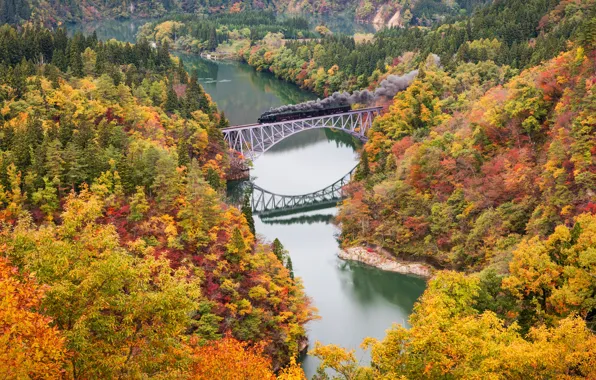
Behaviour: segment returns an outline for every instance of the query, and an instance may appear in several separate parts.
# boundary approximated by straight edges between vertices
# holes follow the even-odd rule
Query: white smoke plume
[[[327,98],[310,101],[294,105],[286,105],[268,111],[267,114],[271,114],[284,112],[303,111],[309,111],[355,104],[370,104],[382,97],[391,99],[399,92],[405,90],[412,82],[418,74],[418,70],[414,70],[401,76],[397,75],[390,75],[380,83],[378,87],[373,91],[365,90],[359,91],[355,91],[351,94],[347,92],[336,92]]]
[[[404,90],[411,84],[418,74],[418,70],[413,70],[401,76],[397,75],[390,75],[380,83],[378,87],[373,91],[365,90],[359,91],[355,91],[351,94],[347,92],[336,92],[327,98],[310,101],[294,105],[286,105],[270,110],[265,114],[273,114],[282,112],[305,111],[309,111],[355,104],[364,104],[368,105],[373,103],[382,97],[391,99],[399,92]],[[426,64],[427,66],[433,64],[438,67],[441,67],[440,58],[437,54],[430,54]]]

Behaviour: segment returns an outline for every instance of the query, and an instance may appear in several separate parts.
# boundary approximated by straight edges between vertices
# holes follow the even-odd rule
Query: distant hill
[[[381,26],[429,25],[448,16],[472,11],[475,7],[487,3],[487,0],[420,0],[395,2],[384,0],[255,0],[251,1],[217,0],[210,1],[204,0],[195,1],[189,0],[148,0],[132,1],[57,0],[0,0],[0,23],[18,24],[30,20],[43,22],[49,24],[119,18],[145,18],[160,17],[169,13],[208,13],[235,12],[251,9],[259,9],[294,14],[300,13],[322,15],[347,14],[357,20]]]

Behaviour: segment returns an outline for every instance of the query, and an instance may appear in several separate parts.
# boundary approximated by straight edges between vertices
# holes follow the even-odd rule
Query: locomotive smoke
[[[283,106],[270,110],[269,113],[291,112],[298,111],[310,111],[355,104],[370,104],[382,97],[388,98],[392,98],[399,92],[404,90],[408,87],[418,74],[418,70],[414,70],[401,76],[397,75],[390,75],[380,83],[378,87],[373,91],[365,90],[359,91],[355,91],[351,94],[347,92],[336,92],[327,98],[310,101],[294,105],[289,105]]]

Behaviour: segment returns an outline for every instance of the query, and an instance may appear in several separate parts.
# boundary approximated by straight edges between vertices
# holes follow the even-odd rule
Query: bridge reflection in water
[[[373,119],[380,113],[382,107],[371,107],[335,114],[262,124],[255,124],[236,126],[222,129],[223,136],[231,149],[241,153],[246,157],[253,160],[287,138],[302,131],[316,129],[330,129],[343,131],[365,142],[367,133],[372,126]],[[267,190],[257,185],[253,182],[248,182],[248,190],[245,186],[244,191],[250,191],[250,203],[253,213],[263,218],[281,216],[333,207],[345,197],[344,188],[350,181],[356,169],[354,167],[349,173],[325,188],[307,194],[293,195],[278,194]],[[235,202],[230,198],[231,203],[240,204],[244,202]]]
[[[298,195],[285,195],[274,193],[264,189],[251,182],[252,191],[250,201],[252,208],[254,214],[262,217],[268,217],[288,215],[298,212],[317,210],[336,206],[345,196],[343,187],[349,183],[357,167],[355,167],[340,179],[325,188],[310,193]]]
[[[273,222],[271,218],[287,216],[305,212],[316,211],[335,207],[346,195],[343,187],[349,183],[358,166],[330,185],[322,189],[309,193],[297,195],[290,195],[278,194],[264,189],[252,182],[248,181],[235,185],[233,189],[228,195],[228,202],[241,208],[245,194],[248,194],[250,205],[255,216],[259,216],[264,223],[275,224],[288,224]],[[291,218],[292,221],[300,223],[328,222],[332,219],[332,215],[326,215],[322,218],[318,215],[302,216],[298,218]],[[316,217],[311,221],[312,216]]]

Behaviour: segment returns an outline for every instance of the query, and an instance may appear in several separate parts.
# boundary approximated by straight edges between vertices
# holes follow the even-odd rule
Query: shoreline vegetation
[[[381,248],[374,248],[355,246],[350,248],[341,249],[337,255],[341,259],[347,261],[355,261],[384,271],[398,273],[406,275],[414,275],[428,280],[432,277],[436,269],[426,263],[416,262],[408,262],[397,259],[386,250]]]

